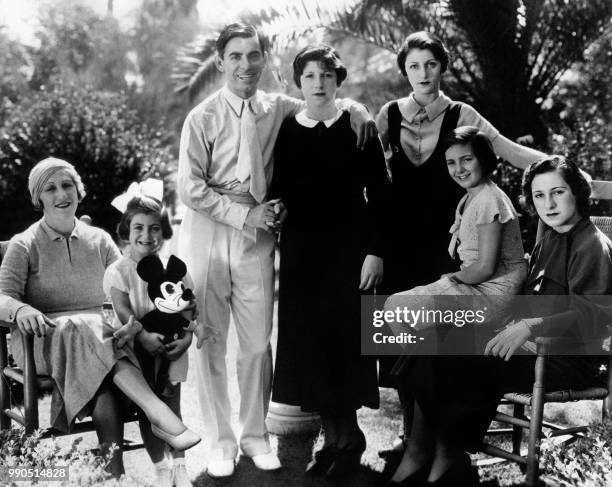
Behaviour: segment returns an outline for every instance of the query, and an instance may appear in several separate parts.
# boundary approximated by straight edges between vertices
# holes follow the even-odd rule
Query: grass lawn
[[[248,458],[240,458],[234,477],[217,480],[208,477],[204,471],[205,461],[206,441],[187,451],[186,460],[188,473],[196,486],[270,487],[338,485],[321,478],[310,479],[303,476],[304,467],[310,459],[312,446],[318,439],[316,434],[281,436],[271,435],[272,446],[277,451],[284,468],[277,472],[262,472],[256,469]],[[359,421],[367,440],[367,449],[363,456],[361,469],[351,478],[340,485],[359,487],[380,485],[384,477],[385,462],[377,456],[378,451],[389,448],[400,429],[401,412],[395,391],[381,388],[381,407],[377,410],[362,409],[359,413]],[[601,409],[600,402],[582,402],[568,405],[546,405],[545,414],[550,421],[563,424],[584,424],[598,420]],[[187,380],[182,389],[182,412],[185,423],[196,432],[204,433],[198,399],[194,367],[191,363]],[[145,451],[141,450],[124,453],[126,473],[129,477],[154,485],[155,477],[151,461]],[[494,486],[519,485],[521,477],[519,469],[515,465],[503,464],[481,468],[481,480],[485,481],[484,485]],[[236,363],[237,340],[232,323],[230,330],[227,358],[231,401],[233,406],[232,421],[238,432],[238,413],[239,397],[236,379]],[[41,404],[41,427],[48,426],[50,399],[46,398]],[[139,433],[136,424],[128,424],[126,428],[126,437],[139,440]],[[98,444],[94,433],[87,433],[82,440],[93,448]],[[273,338],[273,349],[276,342],[276,323]],[[192,350],[190,354],[190,362],[197,351]],[[474,461],[484,457],[473,456]]]
[[[235,475],[228,479],[213,479],[207,476],[204,471],[206,445],[202,443],[186,452],[186,461],[189,474],[197,486],[268,486],[272,487],[333,485],[325,480],[305,478],[302,474],[306,464],[310,459],[312,446],[317,440],[317,434],[304,434],[280,437],[272,435],[271,440],[273,448],[277,451],[284,468],[278,472],[262,472],[255,468],[249,458],[240,458]],[[378,450],[389,447],[400,425],[399,420],[401,416],[395,391],[382,389],[382,407],[378,410],[363,409],[359,415],[360,424],[366,433],[368,441],[368,447],[363,459],[363,466],[360,472],[345,485],[358,486],[369,486],[379,484],[384,463],[377,455]],[[182,410],[185,421],[190,427],[201,433],[203,428],[197,395],[195,371],[193,365],[189,372],[187,381],[183,386]],[[126,471],[129,475],[154,481],[151,463],[145,451],[140,450],[126,453],[125,457]],[[235,359],[237,348],[237,340],[232,324],[228,346],[228,373],[230,377],[230,395],[233,405],[237,406],[239,397],[236,379]],[[238,410],[234,408],[231,419],[238,431]],[[274,335],[273,346],[276,340]]]
[[[205,441],[186,452],[187,470],[194,484],[201,487],[214,486],[257,487],[316,486],[341,485],[360,487],[381,485],[385,463],[377,454],[379,450],[389,448],[400,428],[401,412],[395,391],[381,388],[381,406],[379,410],[362,409],[359,413],[359,422],[367,437],[367,449],[362,459],[361,469],[343,483],[333,483],[321,478],[308,478],[303,476],[304,467],[310,459],[312,446],[319,439],[317,434],[292,435],[283,437],[272,435],[271,441],[283,464],[282,471],[268,473],[257,470],[248,458],[240,458],[234,477],[224,479],[211,479],[204,471],[206,446]],[[559,423],[584,424],[598,419],[601,402],[583,402],[566,405],[546,405],[546,417]],[[195,373],[192,365],[186,382],[183,386],[182,409],[184,419],[188,426],[198,432],[203,434],[203,425],[197,395]],[[483,486],[520,486],[521,474],[517,466],[509,464],[482,467],[480,473]],[[124,453],[127,476],[154,485],[155,480],[152,464],[145,451],[141,450]],[[235,360],[237,345],[236,335],[232,330],[228,345],[228,371],[230,378],[230,394],[233,405],[238,405],[238,392],[236,380]],[[41,426],[48,426],[48,397],[41,404]],[[129,424],[126,428],[126,437],[140,439],[136,425]],[[93,448],[97,443],[95,433],[86,433],[83,441]],[[232,413],[233,424],[238,430],[238,416],[235,408]],[[475,460],[486,458],[482,455],[471,457]]]

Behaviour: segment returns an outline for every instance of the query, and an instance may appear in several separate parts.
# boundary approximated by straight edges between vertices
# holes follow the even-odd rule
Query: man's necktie
[[[239,181],[243,182],[250,177],[250,192],[258,203],[262,203],[265,197],[267,188],[261,149],[256,127],[256,120],[254,111],[250,102],[245,101],[242,108],[241,119],[240,145],[236,170],[236,176]]]

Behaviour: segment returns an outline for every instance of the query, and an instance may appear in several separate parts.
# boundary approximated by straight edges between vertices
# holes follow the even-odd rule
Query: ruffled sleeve
[[[500,189],[496,186],[492,185],[482,191],[477,207],[476,225],[488,224],[497,221],[503,224],[518,217],[518,215],[507,195]]]
[[[106,296],[109,297],[110,295],[111,288],[114,288],[120,291],[125,293],[129,293],[129,289],[126,277],[122,275],[119,264],[122,260],[119,260],[110,265],[106,270],[104,275],[103,284],[103,289]]]

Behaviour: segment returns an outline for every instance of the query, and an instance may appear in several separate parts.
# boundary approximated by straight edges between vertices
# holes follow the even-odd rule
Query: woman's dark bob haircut
[[[521,204],[533,215],[537,214],[533,201],[532,192],[532,184],[536,175],[551,172],[556,172],[560,174],[570,188],[576,200],[577,211],[581,217],[589,217],[591,187],[590,182],[585,175],[573,161],[566,160],[563,156],[553,155],[539,160],[531,164],[525,171],[523,175]]]
[[[452,145],[469,145],[480,165],[483,176],[489,176],[496,168],[498,164],[498,159],[487,136],[477,128],[472,126],[463,126],[455,129],[447,135],[443,142],[445,153]]]
[[[340,86],[347,76],[347,70],[342,61],[337,51],[330,46],[325,44],[321,44],[316,46],[308,46],[297,54],[293,62],[293,79],[298,88],[301,88],[300,78],[308,62],[312,61],[317,62],[324,66],[326,70],[335,71],[337,79],[337,86]]]
[[[449,63],[449,53],[442,41],[435,35],[425,31],[419,31],[408,36],[404,42],[397,56],[397,64],[403,76],[407,77],[405,63],[409,52],[414,49],[429,50],[441,64],[441,73],[445,72]]]
[[[120,240],[129,241],[130,227],[131,221],[136,214],[148,214],[159,215],[162,232],[162,237],[166,240],[171,239],[173,232],[170,222],[168,212],[161,202],[154,198],[142,195],[132,198],[128,203],[126,209],[121,218],[117,227],[117,234]]]

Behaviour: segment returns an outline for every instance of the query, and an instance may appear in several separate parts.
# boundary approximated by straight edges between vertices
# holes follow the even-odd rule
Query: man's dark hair
[[[226,45],[232,39],[238,37],[244,38],[257,37],[259,42],[260,49],[262,53],[266,52],[267,47],[265,38],[259,33],[255,27],[249,24],[241,23],[233,23],[224,27],[220,33],[216,43],[216,50],[220,58],[223,58]]]

